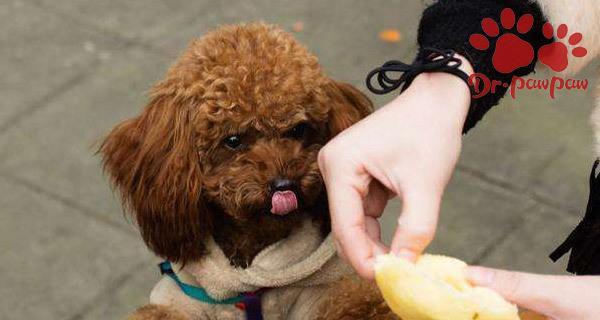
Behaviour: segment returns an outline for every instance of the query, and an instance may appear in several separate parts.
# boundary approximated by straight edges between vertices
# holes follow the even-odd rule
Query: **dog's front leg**
[[[316,319],[321,320],[352,320],[357,319],[380,320],[398,320],[399,318],[389,309],[375,284],[359,278],[360,277],[354,275],[343,278],[332,286],[328,291],[325,298],[321,303],[317,315]]]
[[[173,308],[166,306],[153,304],[149,304],[138,309],[133,314],[128,317],[128,320],[189,320],[184,314]]]

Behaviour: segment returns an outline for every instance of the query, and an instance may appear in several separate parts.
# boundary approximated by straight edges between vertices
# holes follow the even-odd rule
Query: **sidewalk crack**
[[[499,236],[489,245],[476,257],[471,261],[471,264],[479,264],[490,256],[499,247],[504,244],[510,235],[520,230],[524,227],[526,220],[524,216],[520,215],[518,219],[505,228],[503,233]],[[535,203],[527,207],[520,213],[529,212],[534,210],[541,205]]]
[[[564,211],[574,216],[580,216],[580,210],[566,206],[545,196],[533,192],[529,187],[525,188],[504,180],[496,178],[482,171],[462,164],[458,164],[455,170],[479,179],[485,182],[500,188],[512,194],[524,196],[533,201],[542,204],[560,211]]]
[[[26,118],[56,99],[60,96],[85,79],[89,75],[88,70],[85,70],[69,78],[55,89],[44,95],[39,99],[23,109],[22,111],[17,113],[5,121],[4,124],[0,125],[0,136],[13,127],[17,125]],[[92,65],[91,70],[96,66]]]
[[[31,4],[41,9],[43,9],[63,19],[67,19],[71,22],[86,28],[89,31],[106,36],[126,47],[131,47],[136,46],[154,53],[167,57],[171,56],[170,54],[161,48],[132,37],[102,27],[92,23],[87,22],[86,20],[62,11],[50,6],[48,6],[36,0],[29,0]]]
[[[39,186],[24,179],[2,172],[0,173],[0,177],[7,179],[14,183],[22,186],[33,192],[42,196],[58,202],[68,207],[85,216],[122,232],[131,237],[138,237],[132,232],[133,229],[118,223],[97,212],[94,211],[68,198],[52,192],[50,192]]]

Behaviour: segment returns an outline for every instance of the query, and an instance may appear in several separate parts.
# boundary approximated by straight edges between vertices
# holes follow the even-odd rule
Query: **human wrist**
[[[470,103],[470,90],[469,85],[466,81],[455,75],[441,71],[438,72],[434,71],[433,72],[421,73],[415,79],[415,81],[420,81],[427,82],[436,89],[440,90],[440,94],[450,94],[454,95],[459,94],[461,99],[467,97]],[[467,59],[460,55],[455,53],[453,57],[459,59],[462,63],[456,68],[465,73],[469,78],[474,72],[473,67]],[[466,92],[466,95],[462,94]]]
[[[473,68],[468,60],[454,52],[450,54],[437,52],[441,55],[430,60],[445,59],[444,63],[448,68],[438,68],[443,71],[428,71],[419,73],[410,80],[400,78],[399,82],[408,81],[408,87],[396,99],[381,109],[392,109],[392,113],[405,118],[409,112],[422,120],[429,119],[427,122],[437,126],[441,125],[448,129],[462,133],[471,102],[470,89],[466,79],[473,73]],[[372,92],[379,93],[386,93],[398,87],[398,83],[390,83],[394,81],[385,77],[385,72],[394,71],[390,68],[384,69],[393,62],[389,62],[373,71],[367,77],[367,85]],[[381,78],[383,73],[383,79],[379,79],[380,88],[373,88],[369,85],[375,75]],[[384,86],[382,82],[389,82]],[[463,72],[466,76],[458,74]]]
[[[455,128],[462,130],[470,105],[471,100],[470,91],[467,83],[458,77],[449,73],[439,72],[432,72],[430,73],[423,73],[417,76],[405,93],[416,95],[422,99],[429,99],[433,103],[428,103],[418,106],[420,108],[432,108],[435,114],[455,124]]]

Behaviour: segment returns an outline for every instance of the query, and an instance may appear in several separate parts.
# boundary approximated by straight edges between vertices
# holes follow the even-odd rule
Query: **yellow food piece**
[[[473,287],[466,279],[465,272],[467,265],[463,261],[453,258],[435,255],[422,255],[415,264],[407,260],[390,255],[378,256],[375,267],[377,284],[381,291],[384,298],[392,311],[405,320],[519,320],[518,308],[505,300],[497,293],[489,289],[481,287]]]

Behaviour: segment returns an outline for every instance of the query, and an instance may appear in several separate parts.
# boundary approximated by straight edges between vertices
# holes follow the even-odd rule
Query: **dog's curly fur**
[[[135,314],[127,318],[127,320],[183,320],[187,320],[185,316],[176,310],[172,308],[166,306],[152,305],[148,305],[138,309]]]
[[[378,289],[374,283],[365,281],[359,278],[355,275],[351,275],[344,278],[328,289],[327,299],[321,303],[319,312],[315,320],[327,320],[331,319],[342,320],[354,320],[358,319],[381,320],[397,320],[398,318],[392,313],[387,305],[382,299]]]
[[[330,232],[324,188],[317,164],[317,154],[322,145],[334,136],[372,111],[372,104],[364,95],[350,85],[334,81],[324,74],[316,58],[290,35],[279,28],[261,23],[244,25],[225,26],[193,42],[152,91],[150,102],[138,117],[125,121],[112,130],[101,146],[105,169],[111,176],[139,227],[142,237],[151,250],[165,259],[183,264],[200,259],[205,253],[204,244],[207,236],[212,235],[234,266],[246,267],[260,250],[285,237],[307,216],[321,222],[324,232]],[[282,217],[270,214],[271,180],[282,177],[295,181],[299,204],[299,209]],[[233,136],[239,145],[227,145],[227,139]]]

